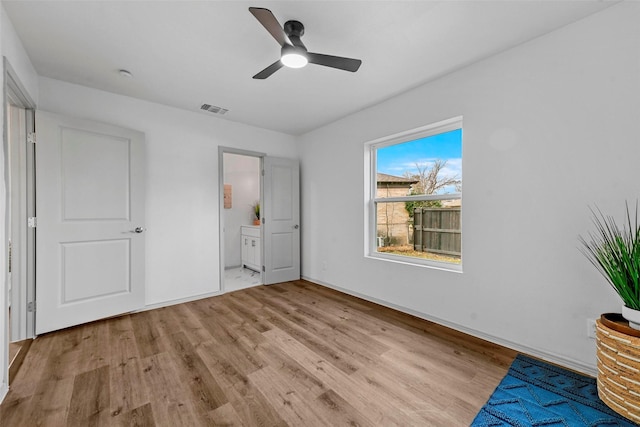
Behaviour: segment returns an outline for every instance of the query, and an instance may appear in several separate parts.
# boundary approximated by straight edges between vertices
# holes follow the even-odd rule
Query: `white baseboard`
[[[533,348],[476,330],[454,323],[414,310],[404,307],[360,293],[349,290],[314,278],[303,276],[304,280],[342,292],[374,303],[406,313],[450,328],[487,341],[542,359],[547,361],[585,374],[594,377],[598,374],[596,366],[577,361],[554,353],[543,351]]]
[[[6,383],[2,383],[0,386],[0,403],[2,403],[7,394],[9,390],[8,386]]]

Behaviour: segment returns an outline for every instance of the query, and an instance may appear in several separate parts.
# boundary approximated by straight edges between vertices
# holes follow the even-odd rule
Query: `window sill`
[[[456,264],[433,261],[423,259],[387,254],[376,252],[365,254],[365,258],[406,265],[416,267],[432,269],[456,273],[463,273],[462,264]]]

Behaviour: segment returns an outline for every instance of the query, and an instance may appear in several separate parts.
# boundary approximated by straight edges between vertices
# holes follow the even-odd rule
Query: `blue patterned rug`
[[[518,355],[506,375],[472,423],[472,427],[523,426],[568,426],[572,427],[587,426],[637,426],[637,425],[611,410],[597,396],[596,379],[569,371],[523,355]]]

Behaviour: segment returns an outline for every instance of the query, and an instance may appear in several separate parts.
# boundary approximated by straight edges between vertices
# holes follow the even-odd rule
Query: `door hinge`
[[[27,311],[30,312],[35,312],[36,310],[36,302],[34,301],[27,303]]]
[[[265,171],[263,168],[261,171],[261,175],[264,176],[265,176]]]
[[[266,272],[266,269],[264,265],[262,267],[262,271],[265,272]]]
[[[35,217],[29,217],[28,220],[28,227],[31,228],[37,228],[37,218]]]
[[[29,132],[27,135],[27,142],[29,143],[36,144],[36,133],[34,132]]]

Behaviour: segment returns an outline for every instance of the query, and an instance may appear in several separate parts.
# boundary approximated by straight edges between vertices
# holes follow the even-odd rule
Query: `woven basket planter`
[[[596,320],[597,361],[598,373],[597,377],[598,393],[601,400],[614,411],[636,423],[640,423],[640,337],[631,336],[613,329],[603,324],[601,320]]]

